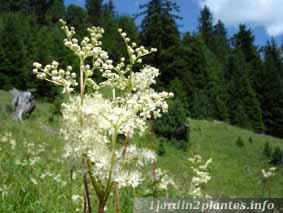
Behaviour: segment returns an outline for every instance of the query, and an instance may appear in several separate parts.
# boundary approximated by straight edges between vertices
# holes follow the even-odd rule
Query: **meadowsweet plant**
[[[191,182],[191,186],[189,192],[194,198],[207,198],[211,197],[206,193],[206,186],[211,179],[210,175],[208,171],[208,167],[209,165],[212,161],[212,159],[210,159],[205,162],[203,160],[201,156],[200,155],[196,155],[191,158],[188,159],[192,166],[191,167],[194,173],[194,175]]]
[[[165,170],[161,170],[159,167],[158,169],[156,169],[155,179],[157,188],[158,189],[161,191],[165,191],[166,193],[167,198],[168,196],[168,191],[169,187],[177,188],[177,186],[175,182],[171,176],[167,173],[169,172]]]
[[[264,169],[262,169],[262,177],[261,181],[263,186],[262,191],[263,189],[263,196],[265,195],[265,191],[267,190],[270,198],[271,192],[271,181],[273,176],[275,176],[276,167],[270,167],[267,171]]]
[[[80,162],[85,185],[84,202],[90,212],[91,210],[88,192],[88,182],[92,185],[99,202],[98,212],[103,212],[110,194],[114,188],[130,187],[135,188],[141,185],[146,178],[142,168],[156,161],[156,154],[151,150],[139,147],[130,142],[135,133],[143,135],[147,127],[147,120],[160,117],[162,112],[167,112],[168,105],[165,100],[174,94],[155,91],[152,87],[159,74],[159,70],[149,65],[142,65],[142,57],[157,51],[153,48],[149,50],[142,46],[138,47],[136,43],[132,42],[125,32],[121,29],[118,30],[124,42],[128,54],[128,58],[121,58],[116,65],[109,57],[108,53],[103,50],[101,39],[105,30],[98,27],[88,28],[89,36],[85,37],[80,42],[75,37],[75,28],[67,26],[65,21],[61,20],[62,28],[66,36],[64,43],[79,59],[80,63],[79,75],[72,71],[72,67],[61,68],[58,62],[54,61],[50,65],[43,66],[35,61],[33,71],[38,78],[46,80],[62,87],[62,92],[68,96],[68,101],[62,105],[63,122],[62,133],[66,142],[64,157]],[[117,144],[117,135],[124,135],[126,139],[123,146]],[[93,78],[95,71],[101,74],[103,81],[98,82]],[[136,64],[140,64],[140,71],[134,72]],[[104,94],[105,89],[111,91],[110,97]],[[75,91],[79,91],[78,95]]]

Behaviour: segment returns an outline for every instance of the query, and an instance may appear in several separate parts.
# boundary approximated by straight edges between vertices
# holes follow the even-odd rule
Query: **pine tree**
[[[98,26],[100,24],[102,13],[103,15],[103,0],[86,0],[86,4],[85,6],[87,10],[89,22],[92,24],[90,25]]]
[[[20,89],[27,89],[28,77],[30,72],[27,68],[28,63],[30,62],[28,56],[28,49],[24,39],[27,35],[28,31],[28,24],[27,20],[23,15],[9,14],[2,17],[3,24],[2,27],[0,37],[0,87],[4,89],[11,89],[12,87],[16,87]]]
[[[253,89],[249,77],[249,67],[245,61],[244,55],[241,50],[236,48],[233,52],[229,59],[229,63],[228,68],[230,70],[229,77],[229,83],[228,87],[229,95],[229,99],[228,103],[229,107],[229,115],[231,123],[247,128],[251,128],[259,132],[263,131],[263,124],[261,111],[259,102]]]
[[[50,21],[48,18],[47,14],[50,10],[52,7],[53,3],[60,7],[57,9],[61,10],[64,5],[62,0],[57,1],[57,0],[53,1],[55,0],[28,0],[26,6],[26,12],[29,14],[34,14],[37,20],[37,23],[45,25],[49,23]],[[56,5],[54,8],[53,6],[53,11],[57,10],[56,9]],[[53,15],[55,15],[54,13]],[[59,6],[60,5],[62,6]]]
[[[219,120],[224,120],[228,121],[228,112],[227,105],[228,97],[227,88],[225,82],[223,70],[223,65],[218,62],[217,58],[212,51],[209,50],[204,44],[203,49],[203,51],[205,56],[208,72],[208,76],[206,88],[206,93],[208,97],[210,105],[209,112],[209,117],[212,118]]]
[[[197,37],[186,34],[183,39],[182,46],[186,47],[184,56],[186,56],[186,68],[183,72],[180,79],[182,79],[189,99],[189,103],[190,113],[193,118],[206,118],[210,117],[209,112],[210,104],[208,99],[207,90],[207,85],[209,77],[209,71],[207,65],[206,57],[203,48],[203,43]]]
[[[9,0],[0,0],[0,12],[27,12],[28,6],[28,0],[15,0],[17,1]]]
[[[141,28],[140,37],[141,43],[148,47],[151,47],[159,49],[157,53],[149,57],[147,62],[161,69],[161,74],[158,85],[161,86],[165,86],[169,81],[174,79],[175,76],[169,79],[169,65],[171,63],[166,60],[175,57],[173,58],[179,57],[174,54],[179,51],[180,37],[177,26],[176,19],[179,17],[174,14],[174,12],[178,12],[178,6],[171,1],[167,0],[152,0],[147,4],[141,6],[143,12],[139,14],[144,16],[141,24]],[[174,53],[171,51],[174,50]],[[163,58],[166,57],[167,59]]]
[[[218,21],[214,26],[213,35],[213,48],[210,50],[213,51],[220,63],[221,61],[224,66],[226,63],[229,55],[230,47],[229,42],[227,36],[227,34],[224,23],[219,20]]]
[[[141,41],[144,45],[156,48],[160,50],[167,49],[173,46],[177,46],[179,43],[179,34],[177,26],[175,21],[176,17],[173,13],[174,11],[178,11],[177,5],[168,0],[152,0],[147,4],[140,7],[145,10],[139,15],[145,15],[142,21],[141,28]]]
[[[241,50],[244,56],[244,58],[246,62],[250,66],[250,70],[249,74],[253,88],[257,91],[259,84],[258,86],[257,77],[258,73],[262,71],[262,65],[258,49],[255,45],[254,42],[255,38],[251,30],[246,27],[247,26],[243,24],[239,26],[239,31],[238,33],[234,35],[233,41],[235,48],[237,48]]]
[[[206,5],[201,11],[200,17],[199,20],[199,31],[204,42],[210,49],[213,49],[214,45],[213,46],[214,39],[213,18],[211,13],[208,7]]]
[[[78,33],[83,32],[85,31],[87,23],[87,14],[84,8],[72,4],[67,7],[66,15],[66,19],[68,23],[76,28]]]
[[[51,4],[49,6],[46,13],[47,17],[48,20],[49,18],[49,22],[57,23],[59,20],[60,19],[64,19],[65,17],[65,11],[64,0],[53,0]]]
[[[108,0],[107,4],[106,2],[104,6],[104,11],[109,14],[113,16],[115,15],[115,8],[113,0]]]
[[[125,15],[124,15],[117,17],[117,19],[119,28],[122,28],[129,36],[132,40],[139,43],[139,34],[137,26],[135,25],[135,21],[133,17]]]
[[[275,165],[279,165],[283,163],[283,152],[280,147],[281,146],[276,146],[273,153],[272,154],[271,159],[271,163]]]
[[[266,131],[269,134],[281,137],[283,137],[283,81],[281,75],[283,68],[282,60],[280,50],[276,45],[274,40],[272,38],[271,42],[268,42],[264,49],[264,68],[259,78],[261,98],[261,103]]]
[[[272,149],[269,143],[270,142],[266,142],[264,146],[263,152],[263,156],[264,155],[269,158],[270,156],[271,158],[272,150]]]

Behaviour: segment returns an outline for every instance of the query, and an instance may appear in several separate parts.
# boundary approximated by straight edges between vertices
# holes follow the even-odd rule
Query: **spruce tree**
[[[28,14],[34,14],[37,20],[37,23],[45,25],[49,23],[50,21],[48,18],[47,14],[49,10],[49,12],[53,5],[56,5],[53,7],[53,11],[57,10],[56,6],[57,7],[60,7],[58,8],[62,13],[62,8],[64,8],[64,5],[62,0],[39,0],[41,1],[35,0],[31,0],[27,1],[27,10],[26,10]],[[53,15],[55,15],[54,12]]]
[[[229,77],[229,83],[228,87],[229,95],[229,99],[228,103],[229,107],[229,115],[231,123],[237,125],[247,128],[250,128],[256,131],[261,132],[263,129],[263,124],[261,111],[259,102],[253,89],[249,77],[249,67],[245,60],[244,55],[241,50],[236,48],[233,52],[229,59],[229,63],[228,68],[230,70]]]
[[[2,27],[0,37],[0,87],[3,89],[10,89],[14,87],[21,89],[27,89],[28,77],[30,73],[30,70],[28,70],[28,63],[31,62],[28,57],[29,51],[25,42],[24,38],[26,38],[28,33],[28,23],[24,16],[19,14],[8,14],[2,18]]]
[[[272,38],[271,42],[268,42],[264,49],[264,67],[263,71],[260,76],[259,80],[261,87],[260,86],[261,98],[261,103],[266,131],[269,134],[276,136],[283,137],[283,82],[281,74],[283,69],[281,54],[279,49],[276,45],[274,40]]]
[[[103,0],[88,0],[84,1],[86,2],[85,6],[87,10],[88,16],[89,21],[91,25],[98,26],[100,24],[102,13],[103,15]]]
[[[86,27],[87,19],[87,15],[85,9],[79,6],[71,4],[67,8],[66,15],[66,19],[68,23],[76,28],[78,33],[84,31]]]
[[[169,63],[162,57],[170,58],[174,57],[176,52],[179,52],[180,37],[177,26],[176,21],[178,17],[174,12],[178,12],[178,6],[171,1],[167,0],[151,0],[147,4],[140,6],[143,10],[140,15],[144,16],[141,24],[141,28],[140,37],[141,43],[148,47],[158,48],[158,52],[152,56],[148,57],[148,63],[152,64],[161,69],[161,75],[159,79],[159,86],[167,86],[169,81],[174,79],[174,77],[169,79],[168,77],[169,67],[168,69]],[[174,53],[172,53],[173,49]]]
[[[29,7],[29,1],[27,0],[0,0],[0,12],[27,12],[27,11]]]
[[[107,4],[106,2],[104,6],[104,11],[109,14],[113,16],[115,15],[115,8],[113,0],[108,0]]]
[[[208,72],[208,76],[206,88],[206,93],[208,97],[210,105],[209,112],[209,117],[215,119],[220,120],[224,120],[228,121],[228,112],[227,105],[228,97],[227,88],[225,82],[223,70],[223,66],[222,64],[218,62],[217,58],[212,51],[209,50],[204,44],[203,49],[203,51],[205,56]]]
[[[250,70],[249,74],[253,88],[257,91],[259,84],[258,86],[257,77],[258,73],[262,71],[262,65],[259,52],[257,47],[254,45],[255,38],[251,30],[246,27],[247,26],[243,24],[239,26],[239,31],[238,33],[234,35],[233,40],[234,46],[242,51],[244,58],[246,62],[250,68],[248,69]]]
[[[201,11],[199,21],[199,31],[204,42],[210,49],[213,49],[214,45],[213,46],[214,39],[213,18],[211,13],[208,7],[206,5]]]
[[[184,46],[186,51],[184,55],[186,56],[186,68],[181,75],[186,89],[189,101],[190,114],[194,118],[209,118],[209,111],[210,106],[207,93],[207,85],[209,77],[209,71],[207,65],[206,57],[203,49],[203,45],[202,40],[196,37],[186,34],[183,39],[182,46]]]
[[[217,20],[219,21],[214,25],[213,36],[213,48],[210,50],[213,51],[220,63],[221,62],[225,66],[229,55],[230,47],[229,42],[227,36],[227,32],[224,24],[221,20]]]
[[[64,0],[53,0],[51,4],[49,6],[46,13],[47,17],[47,20],[50,22],[56,23],[60,20],[58,19],[64,19],[65,17],[65,11]]]
[[[168,0],[152,0],[147,4],[140,6],[144,11],[139,15],[144,15],[141,25],[141,42],[147,46],[154,47],[160,50],[167,49],[173,46],[177,46],[179,43],[179,34],[177,26],[175,21],[176,17],[173,13],[178,10],[177,5]]]

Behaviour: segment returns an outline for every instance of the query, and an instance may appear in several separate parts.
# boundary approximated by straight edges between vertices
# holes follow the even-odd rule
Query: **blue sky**
[[[283,18],[281,14],[283,10],[283,0],[174,0],[180,7],[180,16],[184,18],[178,21],[178,25],[180,26],[180,32],[184,33],[188,31],[192,32],[197,30],[199,13],[202,6],[205,4],[209,5],[215,16],[215,20],[219,17],[226,25],[229,35],[231,35],[237,31],[237,27],[239,23],[246,23],[253,31],[256,39],[255,41],[257,45],[262,45],[273,36],[279,45],[281,43],[283,32]],[[114,0],[116,11],[121,14],[128,14],[133,15],[139,13],[139,5],[146,3],[150,0]],[[84,6],[84,0],[65,0],[66,5],[73,4]],[[139,24],[141,20],[137,19],[137,24]]]

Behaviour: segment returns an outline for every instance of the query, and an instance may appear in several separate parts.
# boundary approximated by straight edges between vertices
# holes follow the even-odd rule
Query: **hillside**
[[[166,152],[165,156],[160,158],[160,165],[170,170],[175,176],[176,182],[180,185],[180,189],[187,189],[191,179],[190,170],[187,162],[187,158],[199,153],[205,159],[212,158],[213,162],[210,168],[212,179],[208,187],[209,194],[213,196],[228,197],[247,197],[262,196],[262,186],[260,182],[262,176],[261,169],[269,167],[273,165],[268,164],[268,160],[263,154],[264,143],[269,142],[272,147],[279,145],[283,148],[283,140],[277,139],[269,136],[258,134],[239,128],[215,121],[203,121],[191,120],[191,138],[189,148],[187,153],[180,151],[176,151],[176,149],[169,145],[165,146]],[[278,171],[272,182],[272,197],[282,197],[283,193],[283,171],[281,167]],[[242,138],[244,145],[241,147],[236,144],[238,137]]]
[[[58,134],[59,124],[52,119],[53,104],[39,103],[33,115],[22,124],[11,121],[10,117],[2,111],[2,107],[9,102],[10,98],[7,92],[0,91],[0,145],[0,196],[0,212],[32,212],[71,212],[82,204],[73,204],[71,197],[75,194],[81,194],[80,184],[81,178],[78,173],[76,178],[70,181],[70,171],[62,159],[63,147],[63,142]],[[164,142],[165,154],[159,158],[158,166],[169,171],[177,185],[177,190],[170,190],[170,196],[188,196],[192,173],[187,159],[195,154],[200,154],[204,159],[213,158],[210,171],[212,179],[207,188],[208,194],[215,197],[262,197],[261,169],[271,167],[263,153],[264,144],[268,141],[273,148],[277,145],[283,146],[283,140],[264,135],[257,134],[216,121],[206,121],[190,120],[191,134],[188,151],[184,152],[176,149],[170,142]],[[271,183],[271,197],[283,197],[283,169],[279,167]],[[136,143],[149,143],[149,136],[141,138],[136,138]],[[130,200],[123,200],[122,205],[132,206]],[[240,136],[243,142],[242,146],[235,144]],[[130,199],[132,192],[125,192]],[[71,166],[76,167],[73,162]],[[5,136],[9,141],[4,140]]]

